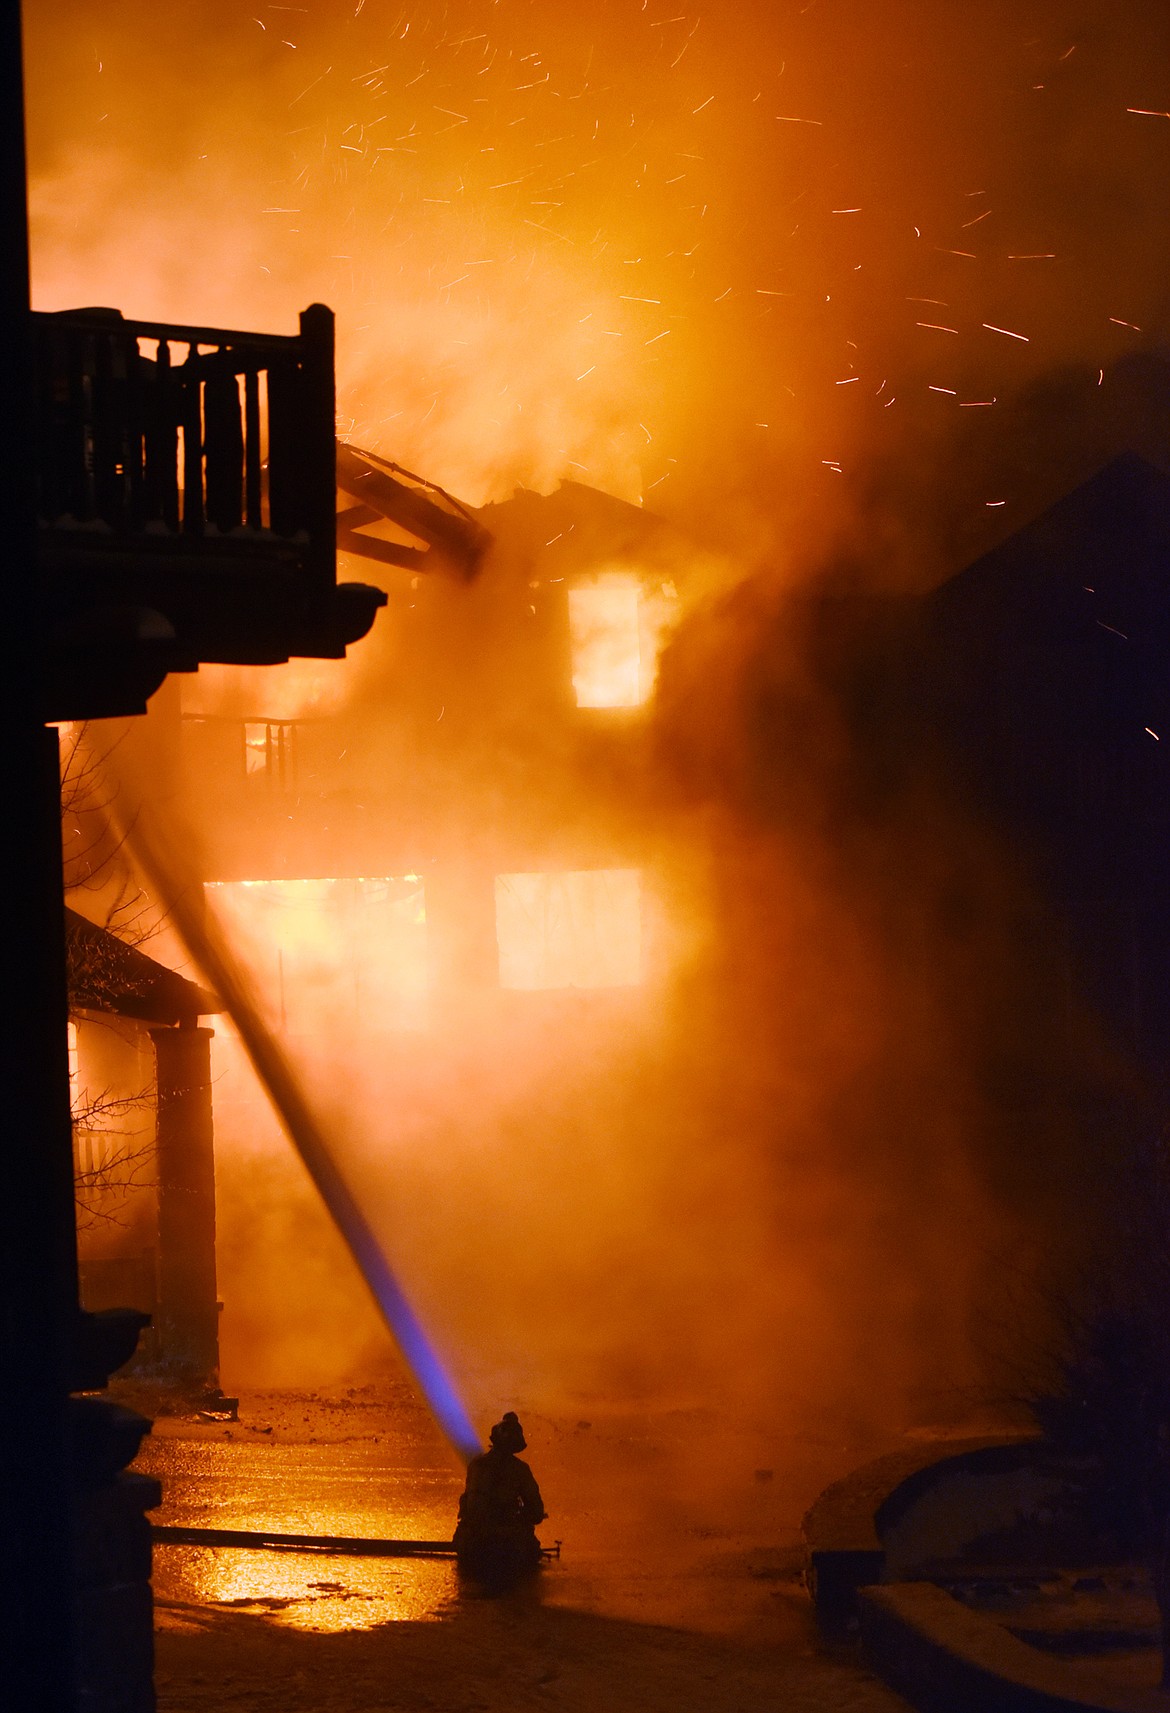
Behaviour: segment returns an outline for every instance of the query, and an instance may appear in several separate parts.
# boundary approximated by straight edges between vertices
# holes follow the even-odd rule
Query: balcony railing
[[[126,320],[115,310],[80,310],[33,316],[37,380],[36,460],[41,551],[76,562],[79,551],[100,550],[158,555],[287,559],[318,588],[336,581],[333,313],[317,304],[301,314],[299,335],[281,336]]]
[[[37,391],[31,433],[37,505],[36,557],[44,583],[44,710],[50,720],[109,717],[139,712],[168,671],[194,671],[201,662],[271,663],[297,656],[338,658],[367,631],[386,596],[374,586],[336,582],[336,460],[332,312],[316,304],[301,314],[299,335],[281,336],[123,319],[117,310],[77,310],[31,317]]]

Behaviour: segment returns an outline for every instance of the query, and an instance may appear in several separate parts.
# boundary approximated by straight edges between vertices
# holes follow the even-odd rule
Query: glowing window
[[[496,881],[496,920],[501,987],[515,989],[605,988],[635,985],[641,981],[641,876],[638,870],[618,869],[500,875]]]
[[[339,878],[211,883],[207,888],[216,912],[261,990],[262,1002],[272,1021],[296,1037],[335,1040],[338,1025],[371,1029],[423,1026],[428,982],[425,899],[418,875],[396,878]]]
[[[638,581],[630,575],[606,575],[591,583],[570,589],[568,595],[573,684],[578,707],[631,707],[642,703],[649,687],[643,674],[640,626],[640,593]]]
[[[244,726],[245,768],[247,776],[263,775],[272,785],[282,788],[290,787],[294,781],[294,745],[295,727],[294,723],[246,722]]]

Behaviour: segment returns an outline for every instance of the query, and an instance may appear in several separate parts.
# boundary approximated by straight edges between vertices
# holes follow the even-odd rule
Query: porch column
[[[158,1087],[157,1149],[159,1261],[158,1266],[158,1333],[162,1365],[179,1377],[216,1387],[219,1367],[214,1158],[210,1063],[211,1028],[182,1024],[176,1028],[155,1028],[150,1031],[156,1050]]]

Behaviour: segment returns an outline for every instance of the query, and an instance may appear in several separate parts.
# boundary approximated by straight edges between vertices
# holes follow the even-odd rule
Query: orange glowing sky
[[[938,442],[978,431],[962,419],[996,412],[1049,371],[1073,362],[1106,387],[1115,365],[1164,341],[1166,306],[1160,248],[1170,180],[1170,19],[1153,0],[1089,0],[1076,8],[1050,0],[815,0],[779,5],[611,0],[571,9],[546,0],[312,0],[296,5],[205,0],[144,14],[125,0],[32,0],[26,5],[35,297],[39,307],[111,301],[133,314],[282,327],[313,297],[338,310],[341,428],[479,501],[570,475],[681,513],[721,482],[808,489],[833,506],[875,454],[929,459]],[[969,498],[973,507],[1014,501],[990,480]]]

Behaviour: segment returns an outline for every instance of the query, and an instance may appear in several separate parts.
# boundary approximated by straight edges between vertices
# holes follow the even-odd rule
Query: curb
[[[933,1584],[922,1582],[865,1588],[858,1596],[861,1637],[866,1656],[883,1679],[924,1713],[1166,1713],[1170,1698],[1154,1690],[1127,1690],[1019,1641],[998,1623],[970,1609]]]
[[[892,1453],[863,1466],[825,1490],[806,1514],[802,1525],[806,1546],[805,1579],[822,1627],[832,1635],[859,1628],[863,1651],[879,1676],[923,1713],[1170,1713],[1170,1695],[1154,1689],[1131,1689],[1021,1641],[994,1619],[970,1608],[931,1581],[887,1581],[887,1541],[896,1540],[899,1523],[948,1476],[992,1475],[1025,1468],[1041,1438],[1037,1434],[956,1441]]]
[[[858,1589],[881,1582],[886,1568],[886,1551],[878,1532],[880,1526],[891,1527],[948,1465],[969,1470],[1026,1457],[1040,1436],[1029,1434],[980,1437],[921,1446],[891,1453],[862,1466],[823,1491],[801,1521],[805,1545],[805,1581],[821,1624],[832,1633],[847,1629],[858,1617]]]

